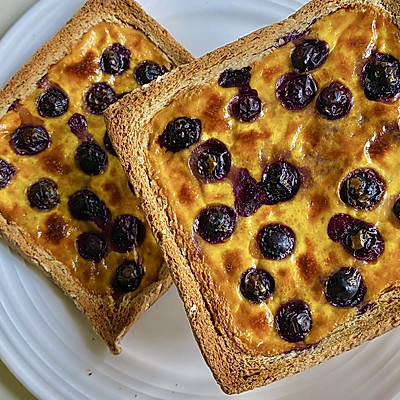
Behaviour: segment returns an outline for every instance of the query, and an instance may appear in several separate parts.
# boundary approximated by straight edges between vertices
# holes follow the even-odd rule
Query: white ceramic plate
[[[200,400],[229,398],[220,391],[203,360],[193,338],[180,301],[174,287],[134,325],[122,342],[123,352],[119,357],[112,356],[84,318],[68,299],[36,269],[26,264],[0,241],[0,356],[17,377],[41,400],[71,400],[90,399],[97,400],[124,399]],[[283,400],[392,399],[400,389],[400,331],[397,330],[303,373],[249,393],[230,397],[245,400]],[[285,18],[303,4],[302,0],[140,0],[141,4],[184,45],[197,56],[235,39],[257,28]],[[0,41],[1,66],[0,71],[0,86],[4,85],[8,79],[29,57],[65,23],[82,4],[84,0],[40,0]]]

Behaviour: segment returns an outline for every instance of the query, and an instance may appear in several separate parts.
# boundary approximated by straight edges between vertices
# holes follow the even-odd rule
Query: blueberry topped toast
[[[90,0],[58,34],[31,58],[0,93],[0,227],[3,237],[26,258],[43,268],[74,301],[114,353],[121,351],[118,344],[128,327],[172,284],[161,254],[147,224],[143,212],[114,151],[105,127],[103,112],[107,107],[132,90],[148,83],[180,64],[192,60],[192,56],[176,42],[133,1],[112,0],[108,1]]]
[[[144,209],[172,272],[198,343],[218,382],[227,393],[236,393],[269,383],[308,368],[391,329],[399,324],[399,296],[400,182],[397,176],[399,143],[400,52],[399,37],[400,6],[397,1],[341,0],[326,2],[314,0],[283,22],[267,27],[225,46],[170,74],[160,82],[131,94],[105,112],[112,142],[143,201]]]

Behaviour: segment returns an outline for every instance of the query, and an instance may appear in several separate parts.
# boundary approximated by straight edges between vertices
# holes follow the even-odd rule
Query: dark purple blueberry
[[[393,212],[396,217],[396,218],[400,220],[400,197],[398,197],[393,207]]]
[[[115,92],[111,86],[104,82],[92,84],[86,91],[84,97],[84,101],[86,105],[87,111],[93,114],[97,115],[101,115],[105,109],[118,100]]]
[[[202,128],[201,127],[201,121],[197,119],[193,119],[188,117],[179,117],[168,123],[163,132],[160,136],[159,139],[161,147],[165,147],[167,151],[170,151],[174,153],[178,152],[191,146],[199,140]]]
[[[298,73],[308,72],[313,70],[321,66],[326,60],[329,54],[329,47],[327,43],[323,41],[316,39],[307,39],[299,44],[292,50],[291,54],[291,58],[293,69]]]
[[[287,201],[293,198],[299,190],[301,183],[300,175],[296,167],[288,162],[280,160],[266,166],[264,170],[261,183],[266,193],[268,200],[268,204],[275,204]]]
[[[114,250],[121,253],[126,253],[130,251],[134,248],[138,246],[144,241],[145,235],[145,227],[142,221],[138,218],[132,215],[125,214],[119,216],[114,220],[113,225],[111,229],[111,240]]]
[[[98,232],[92,231],[94,232],[87,232],[83,233],[77,237],[75,244],[77,251],[82,258],[93,261],[98,262],[102,260],[106,256],[107,252],[107,244],[106,240],[102,234]]]
[[[111,284],[115,292],[122,294],[132,292],[139,287],[141,282],[144,275],[144,271],[143,267],[139,264],[132,260],[124,260],[117,269],[113,277]]]
[[[204,240],[209,243],[214,244],[225,242],[232,235],[236,225],[236,219],[237,219],[235,211],[229,207],[224,205],[215,205],[203,209],[196,218],[194,224],[194,231]]]
[[[275,324],[278,334],[282,339],[292,343],[303,341],[306,336],[310,331],[312,327],[312,321],[311,310],[307,304],[300,300],[291,300],[284,304],[279,308],[275,317]]]
[[[88,132],[88,126],[86,118],[82,115],[78,113],[76,113],[72,115],[68,121],[68,124],[71,130],[79,139],[84,140]]]
[[[57,184],[53,181],[47,178],[43,178],[38,181],[30,186],[27,190],[27,196],[30,206],[35,209],[41,211],[47,211],[52,209],[59,204],[60,200],[58,193],[58,188]]]
[[[14,151],[19,155],[27,155],[29,156],[38,154],[47,149],[50,145],[50,138],[48,133],[44,127],[40,126],[28,125],[19,127],[16,131],[14,131],[11,137],[10,144]]]
[[[289,110],[301,110],[311,103],[318,91],[318,86],[311,74],[300,75],[295,73],[287,73],[279,78],[276,87],[276,95],[283,107]]]
[[[359,260],[371,262],[376,260],[380,257],[384,250],[384,240],[377,228],[373,225],[345,214],[336,214],[330,219],[328,226],[328,235],[333,241],[341,243],[345,250],[355,258]]]
[[[58,89],[53,88],[45,91],[37,98],[36,103],[37,109],[39,114],[43,117],[51,118],[60,116],[64,114],[68,110],[69,102],[68,97],[63,91]]]
[[[233,97],[228,105],[228,109],[231,116],[237,120],[241,122],[251,122],[257,119],[261,113],[262,105],[261,101],[256,90],[250,89],[246,90],[243,90]]]
[[[116,156],[117,156],[107,131],[106,131],[103,139],[103,143],[105,148],[111,155]]]
[[[107,167],[108,163],[107,155],[105,151],[96,143],[92,141],[88,141],[81,144],[77,149],[75,153],[75,159],[80,169],[85,173],[92,176],[104,173]]]
[[[268,199],[262,184],[259,183],[252,177],[247,169],[240,169],[234,174],[233,185],[233,189],[235,197],[235,209],[239,216],[247,217],[254,214]]]
[[[342,238],[346,233],[349,228],[353,223],[355,219],[351,216],[347,214],[340,213],[333,216],[330,220],[328,224],[328,235],[331,240],[335,242],[341,242]]]
[[[104,203],[99,198],[95,193],[90,190],[86,189],[81,190],[76,192],[70,196],[68,203],[68,207],[71,214],[75,219],[83,221],[94,221],[98,226],[102,227],[106,226],[110,213],[107,209]]]
[[[365,95],[369,100],[376,101],[389,101],[394,100],[399,93],[400,89],[400,63],[396,58],[388,54],[382,53],[377,53],[372,55],[364,67],[362,73],[362,83]]]
[[[189,165],[192,172],[199,181],[206,183],[210,183],[224,179],[230,171],[231,163],[231,156],[225,144],[217,139],[209,139],[209,140],[198,146],[192,153],[189,160]]]
[[[249,66],[241,69],[235,70],[231,68],[227,69],[223,72],[221,74],[218,80],[219,85],[224,88],[239,87],[244,85],[248,85],[250,83],[251,75],[251,67]]]
[[[259,232],[257,236],[257,241],[261,252],[264,257],[269,259],[278,260],[284,259],[291,255],[294,249],[295,241],[295,235],[292,229],[287,226],[280,224],[272,223],[263,227]]]
[[[139,63],[134,70],[134,77],[140,86],[147,84],[168,72],[167,68],[156,63],[152,61],[147,60]]]
[[[338,82],[333,82],[323,88],[318,97],[316,101],[316,108],[319,113],[323,116],[329,120],[335,120],[346,116],[349,112],[353,104],[353,98],[349,89],[345,86]]]
[[[377,173],[371,169],[358,169],[349,173],[340,184],[339,191],[340,199],[346,204],[356,209],[363,210],[370,210],[378,204],[382,197],[385,191],[385,184]]]
[[[118,43],[114,43],[103,51],[99,64],[101,69],[108,74],[119,75],[126,71],[129,67],[131,56],[131,52],[127,48],[122,45]]]
[[[242,295],[252,303],[256,304],[260,303],[270,297],[273,293],[275,289],[275,282],[273,278],[267,271],[260,269],[250,268],[242,274],[240,282],[240,288]]]
[[[12,178],[16,175],[16,171],[15,167],[11,164],[0,158],[0,189],[2,189],[6,187],[10,182]]]
[[[365,286],[361,275],[357,269],[350,267],[343,267],[330,276],[325,285],[325,295],[328,302],[336,307],[353,307],[359,305],[365,297],[366,291],[366,286]]]

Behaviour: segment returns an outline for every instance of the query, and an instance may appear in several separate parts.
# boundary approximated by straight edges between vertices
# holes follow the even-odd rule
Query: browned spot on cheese
[[[278,65],[269,66],[269,67],[262,70],[261,76],[266,83],[270,84],[271,82],[271,76],[281,73],[282,69],[282,66]]]
[[[109,181],[110,182],[107,182],[102,185],[102,189],[106,192],[108,196],[108,200],[111,205],[118,205],[121,199],[121,193],[119,188],[117,184],[113,182]]]
[[[43,155],[39,161],[43,170],[51,174],[58,175],[68,175],[72,170],[71,166],[64,162],[63,152],[61,148],[53,148],[51,152]]]
[[[43,234],[46,240],[57,244],[64,238],[67,228],[67,224],[65,220],[59,214],[53,213],[45,220],[46,230]]]
[[[242,260],[241,256],[242,252],[238,249],[234,249],[232,250],[228,250],[224,253],[223,257],[224,261],[224,265],[225,269],[228,274],[232,274],[235,270],[240,269],[242,265]]]
[[[97,75],[98,67],[96,62],[96,58],[93,52],[89,51],[81,61],[75,64],[69,65],[66,66],[65,71],[67,73],[83,79],[91,75]]]
[[[184,204],[189,204],[193,202],[196,198],[197,195],[195,190],[187,183],[183,183],[180,189],[178,197],[180,202]]]
[[[19,108],[17,105],[17,111],[19,114],[21,121],[21,125],[43,125],[43,120],[33,115],[32,114],[27,108],[20,106]]]
[[[256,312],[258,313],[253,313],[249,319],[249,327],[255,331],[259,333],[267,334],[266,333],[269,328],[267,317],[265,312]]]
[[[311,283],[318,275],[319,271],[319,267],[312,253],[308,252],[298,256],[296,262],[300,276],[308,283]]]
[[[216,93],[212,93],[207,100],[207,102],[204,111],[204,115],[201,119],[203,123],[204,130],[213,132],[215,130],[220,131],[224,131],[230,128],[228,124],[224,117],[224,109],[225,105],[223,97]]]
[[[321,213],[329,208],[329,201],[328,197],[327,197],[322,194],[313,194],[308,201],[308,207],[309,211],[308,214],[310,218],[318,218],[321,214]]]
[[[288,271],[287,269],[281,268],[277,271],[277,275],[281,278],[283,279],[287,277],[289,272]]]
[[[262,141],[269,137],[271,133],[267,131],[262,132],[255,130],[249,130],[236,135],[235,138],[235,142],[232,147],[232,153],[239,152],[240,155],[241,149],[246,148],[246,154],[250,154],[253,162],[258,160],[258,156],[259,150],[261,146]],[[245,160],[246,162],[251,160]]]

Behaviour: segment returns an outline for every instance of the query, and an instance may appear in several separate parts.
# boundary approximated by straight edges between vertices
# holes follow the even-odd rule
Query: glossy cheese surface
[[[388,53],[400,59],[400,31],[380,9],[362,8],[340,10],[315,22],[303,36],[278,48],[251,65],[250,88],[257,90],[262,106],[261,115],[253,122],[239,122],[230,115],[227,105],[239,89],[221,87],[216,78],[205,85],[180,92],[167,107],[153,118],[149,156],[156,180],[177,216],[178,223],[192,239],[194,256],[202,267],[194,272],[204,284],[203,276],[210,277],[210,288],[203,287],[203,296],[211,303],[217,325],[222,326],[239,346],[253,352],[276,354],[316,344],[349,318],[372,307],[377,298],[400,279],[400,224],[391,210],[400,192],[400,161],[399,100],[386,103],[366,99],[361,82],[362,67],[374,52]],[[288,201],[272,205],[263,205],[250,217],[238,217],[235,229],[229,240],[219,244],[209,244],[194,232],[194,222],[201,210],[210,205],[221,204],[234,208],[235,200],[232,188],[232,169],[243,168],[259,183],[265,166],[283,158],[297,167],[302,175],[301,187],[295,197]],[[325,63],[311,72],[320,90],[334,80],[346,84],[353,97],[353,106],[346,117],[332,121],[320,116],[315,110],[315,100],[301,111],[291,111],[284,108],[276,96],[276,85],[281,75],[293,71],[290,56],[294,43],[305,38],[318,39],[328,42],[330,52]],[[376,262],[359,261],[328,237],[327,228],[331,217],[339,213],[345,213],[376,226],[384,239],[384,251]],[[341,181],[352,171],[360,168],[372,168],[381,176],[387,189],[378,205],[370,211],[356,210],[340,201],[338,190]],[[197,146],[211,138],[216,138],[226,145],[232,157],[232,168],[226,179],[212,183],[202,183],[192,174],[188,164],[191,153]],[[326,301],[324,293],[326,279],[342,267],[355,267],[361,274],[368,291],[360,307],[338,308]],[[290,343],[280,337],[275,326],[275,317],[280,305],[298,298],[310,306],[313,327],[301,343]],[[280,260],[272,260],[262,257],[256,241],[258,230],[269,223],[280,223],[292,228],[296,238],[294,250],[290,257]],[[160,137],[168,123],[181,116],[200,120],[203,126],[198,143],[178,152],[168,151],[160,145]],[[242,295],[239,282],[243,273],[251,267],[267,270],[275,279],[275,290],[272,296],[259,304],[253,304]]]
[[[18,225],[40,246],[65,265],[84,287],[94,294],[112,294],[111,281],[118,266],[125,260],[133,260],[142,265],[145,273],[140,286],[135,293],[157,280],[162,263],[162,257],[148,226],[145,226],[145,241],[128,253],[111,251],[99,262],[85,260],[78,254],[75,243],[77,237],[84,232],[101,231],[97,225],[89,221],[79,221],[73,218],[68,208],[68,200],[72,194],[84,188],[93,191],[105,204],[111,213],[111,221],[123,214],[132,214],[145,223],[145,218],[138,201],[128,186],[128,180],[116,156],[107,151],[108,166],[104,172],[93,176],[84,173],[75,162],[75,151],[83,141],[71,131],[68,122],[73,114],[78,113],[86,117],[89,136],[104,149],[105,122],[102,115],[95,115],[88,112],[83,99],[88,87],[96,82],[107,82],[119,96],[140,86],[133,77],[134,68],[143,60],[151,60],[171,70],[172,65],[166,57],[140,30],[114,23],[100,23],[89,30],[64,58],[52,66],[45,77],[38,84],[38,88],[27,98],[17,100],[10,110],[0,121],[0,158],[14,166],[16,173],[8,185],[0,190],[0,211],[9,223]],[[11,146],[10,140],[14,132],[25,125],[34,125],[44,127],[50,135],[50,147],[36,155],[18,155]],[[38,211],[30,207],[27,197],[28,187],[42,178],[50,179],[57,184],[60,203],[49,211]],[[61,116],[49,118],[40,116],[36,107],[37,99],[49,87],[59,87],[69,98],[68,110]],[[131,53],[129,68],[120,75],[104,73],[99,64],[103,51],[116,42],[126,47]]]

